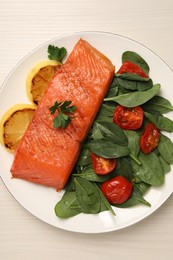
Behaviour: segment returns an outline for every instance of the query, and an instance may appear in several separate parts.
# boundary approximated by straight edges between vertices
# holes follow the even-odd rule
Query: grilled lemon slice
[[[32,119],[36,107],[35,105],[25,104],[17,104],[6,111],[2,118],[0,122],[0,142],[8,151],[13,152],[15,151],[18,146],[19,143],[29,124]]]
[[[37,105],[41,99],[50,81],[54,75],[57,70],[59,69],[62,64],[60,62],[52,60],[46,60],[48,61],[44,61],[40,62],[33,67],[28,74],[26,80],[26,89],[29,100]]]

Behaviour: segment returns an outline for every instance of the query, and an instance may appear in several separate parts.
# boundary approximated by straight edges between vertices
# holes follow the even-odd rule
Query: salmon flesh
[[[17,178],[52,187],[58,190],[63,189],[74,167],[80,153],[81,146],[87,135],[91,127],[99,109],[108,90],[110,84],[114,75],[115,68],[109,59],[86,41],[80,38],[67,60],[55,74],[39,104],[29,125],[15,153],[13,163],[11,169],[12,177]],[[53,125],[53,120],[56,114],[51,114],[49,108],[53,106],[56,101],[61,102],[69,99],[76,108],[71,121],[65,129],[60,127],[56,129]]]

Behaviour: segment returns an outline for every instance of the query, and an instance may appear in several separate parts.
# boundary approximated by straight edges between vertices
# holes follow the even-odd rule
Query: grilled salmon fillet
[[[61,190],[65,185],[71,173],[80,153],[81,145],[85,138],[93,122],[111,83],[115,69],[110,60],[88,43],[87,41],[80,39],[77,43],[66,61],[56,73],[49,85],[34,114],[33,118],[26,131],[16,151],[11,169],[12,177],[21,179],[48,186],[53,187],[57,190]],[[55,129],[53,126],[53,120],[55,116],[51,114],[49,108],[53,106],[55,101],[59,102],[69,100],[76,106],[74,117],[65,129],[59,128]]]

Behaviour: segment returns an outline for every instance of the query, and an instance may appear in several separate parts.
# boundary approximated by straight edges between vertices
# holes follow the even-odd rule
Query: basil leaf
[[[132,166],[135,173],[141,180],[153,186],[159,186],[163,184],[164,182],[164,177],[165,177],[163,169],[158,157],[155,153],[151,153],[146,155],[141,152],[139,154],[139,160],[140,160],[142,164],[141,166],[132,161]]]
[[[63,196],[61,200],[55,205],[55,213],[58,217],[63,218],[67,218],[72,217],[80,213],[81,213],[81,208],[77,200],[76,194],[75,191],[66,191]]]
[[[173,121],[170,119],[161,115],[152,114],[147,112],[144,112],[146,118],[150,121],[158,128],[163,131],[169,132],[173,132]]]
[[[85,179],[78,177],[77,176],[74,180],[76,189],[76,194],[78,202],[81,207],[81,211],[84,213],[90,213],[95,214],[99,212],[101,204],[100,195],[98,191],[98,190],[93,183]]]
[[[134,63],[138,65],[147,75],[149,74],[149,70],[150,70],[149,66],[145,60],[138,54],[135,52],[131,51],[127,51],[123,53],[122,56],[122,63],[126,62],[124,61],[129,61]]]
[[[133,107],[144,104],[146,102],[155,96],[158,92],[160,88],[160,84],[157,84],[148,90],[144,91],[137,91],[130,93],[125,94],[110,98],[105,98],[104,101],[114,101],[118,103],[123,106],[128,107]]]
[[[173,162],[173,143],[170,138],[169,138],[166,136],[162,134],[161,133],[161,137],[159,142],[158,149],[159,152],[163,158],[167,163],[172,164]]]
[[[98,140],[94,140],[89,142],[88,146],[90,150],[91,151],[96,154],[102,157],[107,158],[116,158],[124,156],[129,155],[130,152],[128,147],[127,146],[123,146],[112,142],[112,140],[100,139]]]

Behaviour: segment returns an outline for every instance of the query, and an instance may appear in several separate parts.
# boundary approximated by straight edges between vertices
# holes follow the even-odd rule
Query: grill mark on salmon
[[[13,163],[11,169],[12,177],[18,178],[55,188],[60,191],[66,183],[74,167],[80,152],[81,144],[84,140],[89,130],[100,107],[104,97],[108,91],[109,85],[114,75],[115,68],[110,61],[106,57],[84,40],[80,39],[69,56],[66,62],[56,73],[51,81],[34,114],[33,118],[16,151]],[[68,126],[64,129],[60,128],[56,129],[53,126],[53,120],[56,115],[51,115],[49,109],[56,101],[60,101],[71,100],[76,109],[74,113],[74,117]]]

